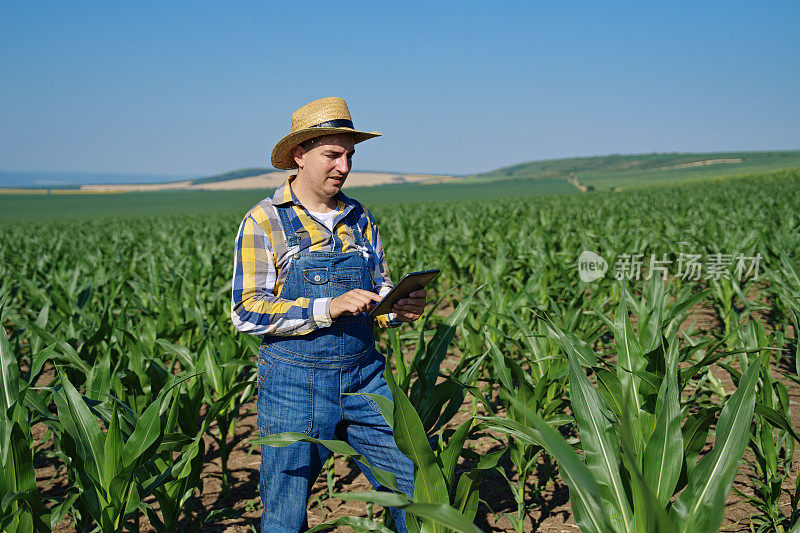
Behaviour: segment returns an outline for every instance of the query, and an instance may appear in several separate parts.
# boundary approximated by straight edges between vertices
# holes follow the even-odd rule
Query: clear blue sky
[[[384,137],[359,145],[354,168],[421,172],[472,173],[526,161],[567,156],[674,151],[800,149],[800,1],[743,2],[347,2],[303,0],[299,2],[69,2],[3,1],[0,5],[0,170],[44,170],[207,175],[248,166],[265,166],[273,144],[288,130],[291,111],[313,99],[326,96],[346,97],[358,128],[383,131]]]

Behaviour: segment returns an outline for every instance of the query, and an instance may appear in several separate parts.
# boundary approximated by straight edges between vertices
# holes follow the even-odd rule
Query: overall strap
[[[354,219],[351,223],[346,223],[350,227],[354,237],[356,245],[361,248],[365,248],[366,246],[365,238],[361,230],[358,225],[358,221],[363,213],[363,210],[359,209],[354,209],[349,213],[348,218],[351,217]]]
[[[279,216],[287,247],[291,247],[299,245],[301,238],[297,235],[289,217],[288,210],[291,209],[291,205],[286,206],[277,206],[276,210]]]

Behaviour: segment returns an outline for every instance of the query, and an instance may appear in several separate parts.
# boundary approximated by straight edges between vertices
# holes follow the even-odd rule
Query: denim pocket
[[[334,283],[347,284],[360,284],[362,277],[362,269],[357,267],[344,267],[338,269],[332,273]]]
[[[269,434],[285,432],[296,432],[308,435],[313,429],[313,368],[292,365],[279,361],[273,360],[264,377],[259,376],[260,385],[257,406],[258,415],[257,420],[260,431]]]
[[[328,268],[307,268],[303,270],[303,275],[306,281],[314,285],[322,285],[328,283]]]

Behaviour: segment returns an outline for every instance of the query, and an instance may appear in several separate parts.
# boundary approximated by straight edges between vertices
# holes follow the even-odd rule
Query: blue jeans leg
[[[413,462],[398,449],[394,439],[392,429],[388,425],[374,402],[364,395],[346,395],[342,397],[344,420],[340,430],[345,438],[354,449],[365,457],[371,465],[394,474],[396,478],[399,489],[410,497],[414,495]],[[358,374],[354,376],[353,389],[346,392],[353,392],[379,394],[391,399],[391,394],[383,376],[384,361],[382,356],[375,351],[375,355],[358,368]],[[390,511],[400,533],[408,532],[405,525],[405,511],[391,508]],[[376,489],[381,490],[381,486],[369,472],[362,468],[366,477]]]
[[[258,370],[259,388],[257,403],[257,425],[261,435],[292,431],[324,439],[333,437],[336,420],[324,406],[331,404],[331,398],[339,397],[336,390],[327,394],[319,384],[330,381],[329,373],[338,376],[338,370],[324,370],[290,364],[273,357],[268,353],[261,353]],[[310,443],[296,442],[284,447],[261,446],[261,465],[259,481],[259,489],[263,507],[261,519],[261,532],[296,533],[307,529],[307,503],[313,485],[330,453],[326,448]]]
[[[308,529],[307,516],[307,504],[313,484],[319,475],[323,463],[330,453],[326,448],[309,443],[297,442],[285,447],[277,448],[261,445],[261,468],[259,486],[263,507],[261,519],[261,532],[296,533]]]

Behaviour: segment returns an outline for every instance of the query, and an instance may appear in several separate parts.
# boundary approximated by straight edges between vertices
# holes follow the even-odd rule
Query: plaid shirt
[[[280,298],[293,255],[301,251],[331,251],[344,252],[357,250],[362,253],[372,274],[374,291],[383,296],[393,288],[374,216],[358,202],[341,193],[337,196],[338,212],[334,220],[334,232],[312,217],[294,194],[290,185],[293,175],[271,196],[264,199],[248,212],[241,223],[236,240],[232,288],[231,315],[233,323],[239,331],[256,335],[301,335],[332,324],[329,308],[331,298],[299,298],[292,300]],[[289,219],[295,227],[303,227],[297,233],[301,238],[299,247],[287,249],[277,207],[290,204]],[[359,248],[348,225],[340,222],[354,209],[359,215],[357,224],[369,246]],[[380,327],[392,327],[400,324],[391,313],[376,318]]]

